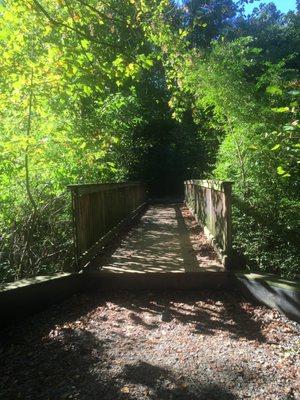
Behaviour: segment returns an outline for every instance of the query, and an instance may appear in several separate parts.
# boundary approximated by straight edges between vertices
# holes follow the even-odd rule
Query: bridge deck
[[[117,273],[177,273],[200,272],[220,272],[224,271],[222,266],[215,253],[200,228],[193,219],[186,208],[179,204],[150,206],[139,222],[128,234],[121,242],[120,245],[113,254],[103,259],[101,270],[106,272]]]

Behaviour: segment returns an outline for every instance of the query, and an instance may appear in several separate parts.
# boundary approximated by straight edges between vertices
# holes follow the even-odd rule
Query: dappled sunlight
[[[221,265],[215,254],[205,250],[206,247],[211,247],[203,236],[200,248],[196,249],[197,241],[194,237],[194,248],[191,239],[191,234],[189,228],[186,224],[179,204],[163,206],[151,206],[142,218],[139,224],[131,230],[127,236],[121,241],[120,246],[112,255],[103,260],[102,270],[116,273],[149,272],[173,273],[178,272],[198,272],[207,270],[211,272],[220,272],[222,269]],[[201,255],[201,246],[205,247],[202,253]]]
[[[297,333],[291,322],[282,319],[278,313],[262,307],[254,307],[238,296],[223,292],[202,291],[198,292],[171,291],[159,293],[144,292],[139,294],[131,292],[113,293],[76,296],[66,302],[30,319],[3,332],[1,338],[5,346],[1,349],[3,373],[0,378],[1,393],[8,399],[41,399],[122,400],[127,398],[134,400],[175,399],[182,400],[233,399],[245,398],[250,389],[257,399],[260,393],[283,394],[292,385],[296,372],[292,352],[287,356],[283,349],[294,348],[297,342]]]

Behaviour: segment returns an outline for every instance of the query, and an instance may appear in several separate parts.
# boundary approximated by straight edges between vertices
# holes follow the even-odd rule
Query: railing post
[[[79,272],[79,258],[78,237],[78,191],[76,187],[71,187],[72,209],[72,226],[73,236],[74,256],[74,272]]]
[[[225,208],[225,217],[226,225],[224,235],[225,235],[224,240],[224,249],[223,264],[226,269],[230,269],[231,265],[232,255],[232,182],[223,182],[224,194],[225,200],[224,198]]]

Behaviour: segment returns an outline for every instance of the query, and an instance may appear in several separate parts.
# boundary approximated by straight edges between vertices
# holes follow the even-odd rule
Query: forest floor
[[[201,400],[244,399],[267,400],[300,399],[299,380],[300,360],[299,325],[286,319],[276,311],[252,305],[235,293],[202,290],[197,292],[170,291],[164,293],[136,292],[95,293],[88,295],[78,295],[33,317],[5,329],[1,334],[0,398],[7,400],[62,400],[66,399],[103,400],[176,400]]]

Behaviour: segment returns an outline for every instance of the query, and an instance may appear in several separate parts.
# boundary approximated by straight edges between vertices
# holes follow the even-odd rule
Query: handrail
[[[215,180],[190,180],[184,182],[185,190],[185,202],[189,209],[196,219],[202,226],[206,235],[213,245],[220,257],[225,268],[230,268],[232,249],[232,182]]]
[[[83,269],[88,262],[99,253],[103,244],[104,240],[108,238],[108,233],[114,229],[120,222],[127,218],[145,202],[145,186],[140,182],[123,182],[121,183],[99,183],[68,185],[72,195],[73,237],[74,235],[75,259],[78,270]]]
[[[142,182],[138,181],[135,182],[131,182],[109,183],[92,183],[78,184],[74,184],[68,185],[68,189],[72,191],[77,191],[79,195],[80,194],[87,193],[92,193],[101,191],[110,190],[115,188],[119,188],[133,186],[142,185]]]

